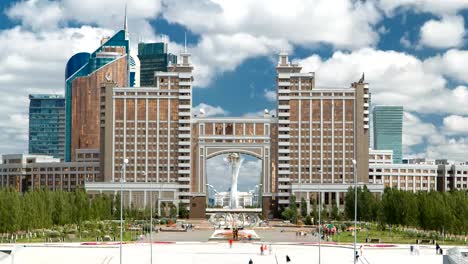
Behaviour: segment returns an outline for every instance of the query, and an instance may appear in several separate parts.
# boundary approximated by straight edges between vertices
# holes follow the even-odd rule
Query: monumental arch
[[[271,212],[272,197],[276,190],[276,178],[275,169],[276,151],[274,141],[277,133],[276,118],[266,110],[263,117],[203,117],[203,114],[194,118],[192,128],[192,167],[191,188],[196,195],[200,197],[193,200],[191,206],[191,215],[196,216],[201,216],[205,214],[204,210],[206,201],[207,189],[207,169],[206,165],[208,159],[222,154],[235,153],[247,154],[262,160],[261,173],[261,187],[263,215],[266,216]]]

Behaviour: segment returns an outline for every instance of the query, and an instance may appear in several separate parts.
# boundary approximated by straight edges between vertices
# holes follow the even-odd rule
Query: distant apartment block
[[[14,155],[2,155],[2,164],[0,164],[0,188],[12,188],[19,192],[24,192],[29,190],[33,190],[41,188],[46,188],[50,190],[55,190],[74,191],[77,187],[84,186],[85,181],[93,182],[99,175],[100,170],[99,166],[99,162],[61,162],[60,159],[44,155],[12,154]]]

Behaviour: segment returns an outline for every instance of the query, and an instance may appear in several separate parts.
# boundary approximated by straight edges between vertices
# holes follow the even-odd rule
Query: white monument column
[[[226,161],[228,162],[229,170],[229,171],[231,175],[231,181],[230,202],[230,209],[234,209],[239,207],[238,202],[238,196],[237,185],[238,177],[241,165],[244,159],[240,157],[240,153],[230,153],[227,158]]]

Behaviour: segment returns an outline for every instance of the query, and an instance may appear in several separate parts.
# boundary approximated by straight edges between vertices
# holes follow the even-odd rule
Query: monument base
[[[256,233],[255,231],[250,229],[246,230],[242,229],[244,230],[238,230],[238,240],[243,241],[261,240],[260,239],[260,238]],[[210,240],[228,240],[233,239],[233,237],[232,230],[225,230],[219,229],[221,230],[215,230],[214,232],[209,239]]]

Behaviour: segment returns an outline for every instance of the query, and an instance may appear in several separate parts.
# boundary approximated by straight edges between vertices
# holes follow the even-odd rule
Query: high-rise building
[[[29,154],[37,154],[50,155],[56,158],[64,159],[65,135],[65,100],[63,96],[57,95],[31,94],[33,95],[29,95],[30,102],[29,109]]]
[[[403,106],[390,106],[380,105],[373,108],[373,128],[374,134],[373,138],[374,142],[374,149],[379,150],[393,150],[393,161],[397,164],[402,163],[402,137],[403,115]]]
[[[289,62],[287,54],[281,53],[277,67],[278,103],[278,190],[279,206],[289,204],[289,195],[295,195],[297,199],[301,198],[319,200],[318,195],[322,195],[321,200],[328,204],[342,205],[347,188],[354,183],[353,159],[356,161],[358,182],[365,184],[368,180],[369,141],[368,137],[369,123],[369,87],[362,77],[359,82],[354,83],[348,88],[327,88],[315,87],[315,73],[302,73],[300,65]],[[317,185],[326,185],[319,190]]]
[[[111,37],[102,39],[100,47],[90,55],[86,62],[86,55],[74,55],[67,64],[66,77],[66,89],[65,93],[66,117],[65,160],[70,161],[74,159],[76,155],[76,149],[99,149],[99,114],[101,106],[100,103],[100,87],[102,82],[112,80],[116,82],[118,86],[123,87],[129,86],[129,61],[128,57],[129,51],[129,42],[125,30],[121,30]]]
[[[155,86],[155,82],[154,73],[159,71],[166,72],[170,64],[177,64],[177,56],[167,52],[168,47],[166,42],[160,42],[158,43],[138,43],[138,57],[140,61],[140,86],[142,87]]]
[[[168,72],[153,72],[155,87],[143,87],[135,88],[115,87],[115,83],[105,83],[101,90],[103,106],[101,113],[101,143],[102,169],[104,181],[118,183],[123,175],[128,186],[152,182],[154,187],[165,191],[153,200],[158,203],[169,193],[175,193],[169,197],[180,195],[176,198],[185,204],[189,203],[189,180],[190,175],[191,139],[192,75],[192,66],[189,61],[189,54],[184,53],[180,64],[173,64],[168,67]],[[133,196],[131,203],[141,205],[146,194],[141,189],[130,191],[125,197]],[[127,166],[122,170],[125,158],[129,161]]]
[[[140,87],[140,62],[138,57],[132,54],[130,55],[129,66],[129,86],[132,87]]]

